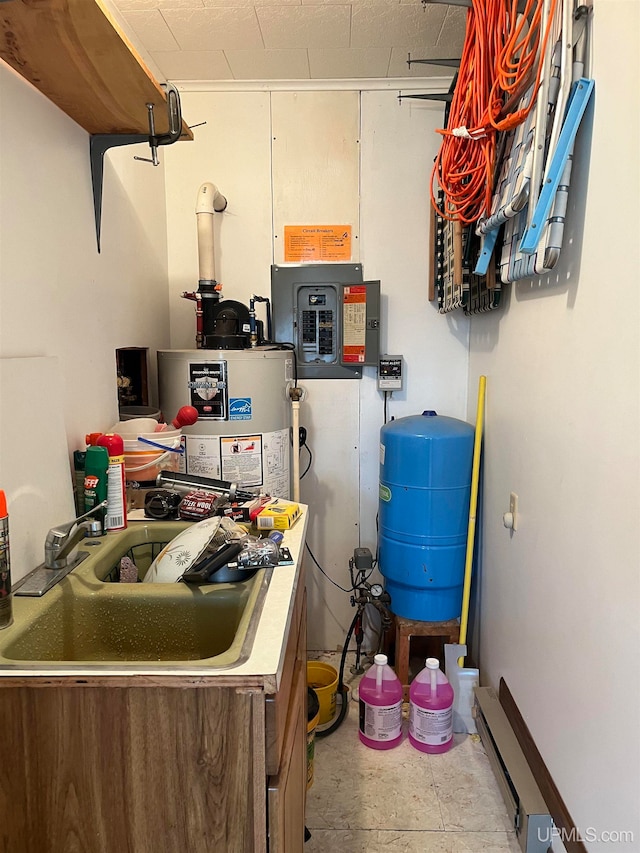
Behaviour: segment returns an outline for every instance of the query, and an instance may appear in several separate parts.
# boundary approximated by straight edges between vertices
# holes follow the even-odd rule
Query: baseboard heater
[[[553,837],[552,830],[553,822],[533,774],[495,691],[489,687],[476,687],[474,712],[477,729],[489,759],[515,830],[518,841],[523,853],[547,853]]]

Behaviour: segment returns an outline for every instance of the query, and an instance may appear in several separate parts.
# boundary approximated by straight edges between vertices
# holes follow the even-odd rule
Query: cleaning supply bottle
[[[453,730],[452,726],[454,694],[446,675],[439,669],[439,661],[435,658],[428,658],[424,669],[413,679],[410,688],[409,740],[416,749],[429,753],[444,753],[451,747],[453,740]]]
[[[374,659],[374,665],[361,679],[359,687],[359,737],[362,743],[371,748],[378,749],[389,749],[399,745],[402,740],[402,711],[403,691],[402,686],[396,674],[387,663],[387,655],[377,654]]]
[[[107,497],[106,527],[107,531],[121,530],[127,528],[126,495],[125,468],[124,463],[124,443],[121,435],[108,433],[100,436],[97,441],[97,446],[106,448],[108,452]]]
[[[74,495],[76,512],[77,516],[84,514],[84,487],[85,465],[86,450],[74,450],[73,455],[74,483]]]
[[[12,604],[10,562],[9,533],[9,522],[5,492],[0,489],[0,629],[8,627],[12,624]]]
[[[109,460],[107,448],[94,445],[87,447],[85,462],[85,471],[84,490],[85,512],[89,511],[107,499],[107,477]],[[103,511],[99,517],[104,527],[105,515]]]

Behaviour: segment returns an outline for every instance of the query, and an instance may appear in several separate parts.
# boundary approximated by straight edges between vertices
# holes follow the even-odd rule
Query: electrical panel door
[[[378,364],[379,347],[380,281],[364,282],[362,278],[362,266],[358,264],[305,264],[297,266],[273,266],[271,294],[275,340],[281,343],[291,343],[295,348],[299,378],[361,378],[363,365]]]

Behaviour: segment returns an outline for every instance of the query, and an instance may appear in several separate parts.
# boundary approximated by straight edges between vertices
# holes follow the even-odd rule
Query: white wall
[[[269,294],[272,245],[272,214],[270,188],[271,154],[269,96],[264,93],[191,93],[181,94],[183,114],[188,124],[207,123],[194,129],[194,141],[174,145],[166,150],[166,166],[169,296],[171,315],[171,346],[177,348],[195,347],[195,303],[181,298],[181,293],[197,291],[198,285],[198,262],[195,208],[198,189],[203,182],[212,181],[229,201],[225,214],[214,216],[214,226],[217,280],[223,284],[223,297],[246,303],[252,294]]]
[[[0,138],[0,355],[3,359],[39,356],[56,357],[56,391],[50,383],[29,386],[19,398],[6,399],[0,387],[0,404],[5,415],[11,406],[20,420],[18,447],[8,426],[0,437],[0,485],[8,494],[13,545],[24,541],[24,548],[11,547],[14,580],[41,562],[45,530],[67,519],[71,508],[69,468],[64,469],[65,489],[51,482],[56,468],[44,468],[29,505],[16,499],[20,485],[13,472],[16,455],[48,441],[63,443],[65,454],[83,446],[86,432],[108,429],[117,419],[115,348],[125,346],[150,347],[150,367],[155,368],[155,348],[168,344],[165,202],[163,169],[132,161],[134,152],[146,156],[147,146],[120,148],[106,155],[102,231],[102,254],[97,254],[90,174],[88,134],[2,63],[0,67],[0,121],[4,130]],[[55,438],[47,426],[54,422],[63,424]]]
[[[558,268],[546,280],[511,285],[504,311],[472,319],[469,415],[471,419],[478,376],[487,374],[484,527],[481,597],[481,678],[494,686],[504,676],[575,822],[584,832],[634,831],[634,843],[619,845],[589,840],[588,852],[640,849],[640,747],[638,730],[640,619],[639,475],[640,317],[638,308],[640,149],[638,114],[640,5],[634,2],[598,1],[593,18],[593,76],[596,80],[595,100],[585,117],[576,152],[565,247]],[[511,490],[519,494],[520,516],[518,532],[512,534],[501,525]]]
[[[382,350],[406,356],[406,389],[391,399],[388,414],[400,417],[431,408],[455,417],[465,417],[469,326],[465,318],[444,319],[427,300],[428,232],[428,179],[438,140],[433,131],[441,119],[442,109],[423,102],[398,102],[395,91],[214,92],[190,91],[187,83],[182,94],[183,112],[189,123],[208,121],[195,131],[195,141],[166,151],[172,347],[192,347],[195,325],[193,304],[177,298],[180,291],[197,289],[195,198],[200,183],[212,179],[229,199],[229,209],[216,220],[217,278],[224,283],[224,297],[246,302],[251,293],[269,294],[269,265],[282,260],[282,227],[287,224],[353,224],[354,261],[362,260],[365,278],[382,280]],[[300,413],[315,460],[302,484],[301,497],[312,506],[308,542],[322,567],[339,585],[348,586],[348,561],[355,547],[368,545],[375,554],[380,425],[383,417],[382,395],[376,390],[375,369],[366,367],[363,380],[303,380],[309,394]],[[348,595],[331,584],[309,560],[309,647],[319,649],[335,648],[343,642],[353,614]],[[306,451],[301,452],[301,465],[306,466]]]

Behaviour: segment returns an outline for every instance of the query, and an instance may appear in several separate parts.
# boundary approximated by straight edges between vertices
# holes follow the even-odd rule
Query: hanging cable
[[[310,469],[313,461],[313,455],[311,450],[305,442],[304,446],[307,451],[309,457],[307,466],[304,471],[300,476],[300,480],[303,479]]]
[[[316,566],[325,577],[335,586],[342,591],[348,593],[353,591],[353,587],[348,589],[343,587],[330,577],[325,570],[321,566],[311,550],[307,542],[305,544],[306,549],[311,557],[312,560]]]
[[[535,104],[543,66],[543,60],[558,0],[551,1],[546,21],[542,20],[543,0],[526,0],[522,14],[518,14],[518,0],[473,0],[467,16],[466,33],[457,81],[448,113],[447,128],[437,130],[443,137],[433,168],[430,191],[433,208],[445,219],[454,220],[469,226],[490,213],[494,178],[497,132],[509,130],[524,121]],[[528,88],[532,90],[526,104],[516,109]],[[442,204],[437,201],[437,189],[444,193]]]

